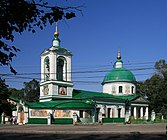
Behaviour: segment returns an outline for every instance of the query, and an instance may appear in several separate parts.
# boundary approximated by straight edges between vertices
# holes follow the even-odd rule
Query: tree
[[[5,80],[2,80],[0,77],[0,117],[3,112],[7,115],[10,116],[12,115],[12,108],[11,110],[12,106],[8,101],[7,103],[7,99],[8,99],[10,94],[8,90],[8,86],[5,84]]]
[[[10,96],[16,98],[20,100],[20,99],[24,100],[24,93],[23,89],[19,90],[14,88],[10,88],[8,89],[11,94]]]
[[[29,102],[38,102],[39,100],[40,91],[39,82],[36,80],[34,79],[29,82],[24,82],[24,90],[23,88],[25,96],[25,100]]]
[[[35,31],[38,27],[42,30],[49,22],[52,26],[53,23],[63,19],[69,19],[75,17],[75,12],[79,11],[81,12],[80,8],[83,6],[73,7],[68,6],[66,7],[60,7],[56,5],[52,6],[49,4],[50,0],[1,0],[0,3],[0,55],[0,65],[3,66],[9,66],[11,71],[15,74],[18,73],[12,68],[11,63],[13,58],[19,50],[18,48],[14,46],[9,44],[14,41],[14,33],[16,32],[21,34],[23,31],[27,30],[33,33],[35,33]],[[10,42],[8,43],[5,42]]]
[[[164,80],[164,82],[167,82],[167,64],[165,60],[159,60],[159,61],[155,63],[155,67],[159,74]]]
[[[164,114],[166,110],[167,112],[167,64],[165,60],[160,60],[154,64],[156,65],[154,66],[157,72],[156,74],[155,74],[150,78],[143,82],[138,83],[138,92],[143,93],[145,93],[147,95],[148,99],[150,102],[150,111],[153,110],[157,113],[160,113]]]

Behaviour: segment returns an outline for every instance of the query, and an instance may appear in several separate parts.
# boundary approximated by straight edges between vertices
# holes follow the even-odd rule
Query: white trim
[[[63,95],[47,95],[45,96],[40,96],[40,100],[49,99],[56,97],[61,98],[67,98],[71,97],[72,98],[71,96]]]
[[[133,107],[134,106],[144,107],[148,107],[150,105],[146,104],[141,104],[143,103],[139,104],[133,104],[132,102],[131,106]]]
[[[109,102],[105,102],[101,101],[103,102],[99,101],[96,101],[97,104],[100,104],[105,105],[103,104],[108,105],[123,105],[124,107],[125,103],[121,103],[117,102],[119,103]]]
[[[71,86],[72,87],[73,86],[73,82],[66,81],[62,81],[52,80],[47,80],[49,81],[42,82],[41,81],[40,86],[42,86],[46,84],[54,84],[65,85],[63,86],[67,85],[65,86]]]

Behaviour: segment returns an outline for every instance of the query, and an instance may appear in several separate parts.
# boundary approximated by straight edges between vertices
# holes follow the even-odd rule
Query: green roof
[[[94,105],[92,101],[86,100],[59,100],[55,101],[41,102],[35,102],[29,103],[31,102],[25,103],[30,107],[28,108],[43,109],[93,109],[94,107]]]
[[[82,90],[78,90],[74,89],[73,92],[73,98],[82,99],[88,99],[92,98],[90,99],[97,98],[114,98],[114,96],[110,94],[99,92],[88,91]]]
[[[16,102],[17,102],[21,101],[17,98],[11,96],[8,98]]]
[[[118,96],[116,97],[119,98],[126,100],[128,99],[130,101],[135,99],[139,97],[141,95],[137,94],[132,94],[128,95],[124,95]]]
[[[128,99],[129,100],[131,100],[137,97],[137,95],[136,94],[130,95],[118,96],[106,93],[99,92],[95,92],[82,90],[78,90],[74,89],[73,92],[73,99],[69,100],[56,100],[44,102],[26,102],[26,106],[27,105],[30,107],[28,108],[39,109],[94,109],[94,100],[103,99],[109,99],[116,102],[122,101],[123,102]]]
[[[55,49],[55,50],[66,54],[72,56],[72,53],[68,50],[60,46],[55,46],[57,47],[53,46]],[[42,55],[49,52],[51,47],[49,48],[44,50],[41,54]]]
[[[132,72],[124,68],[115,68],[108,73],[106,75],[104,78],[103,83],[102,81],[102,85],[106,83],[114,82],[121,81],[132,82],[136,82],[136,81],[135,77]]]
[[[44,102],[25,102],[25,105],[32,109],[70,109],[79,110],[90,109],[94,109],[95,107],[95,101],[107,101],[112,102],[125,103],[125,102],[127,99],[132,102],[147,103],[149,102],[146,100],[135,100],[138,99],[140,96],[140,94],[122,95],[121,96],[109,94],[108,93],[96,92],[89,91],[79,90],[74,89],[73,91],[73,95],[72,99],[60,99]]]
[[[78,90],[74,89],[73,92],[73,99],[90,99],[95,101],[102,100],[106,100],[106,99],[112,102],[126,102],[124,101],[128,100],[132,102],[136,102],[135,100],[141,97],[142,98],[143,98],[143,100],[140,100],[139,103],[148,103],[148,100],[145,99],[139,94],[138,93],[134,94],[126,95],[114,95],[106,93],[98,92],[86,91],[82,90]]]
[[[72,53],[68,50],[62,47],[58,46],[59,47],[55,47],[57,51],[58,51],[69,54],[70,55],[72,55]]]
[[[117,96],[119,95],[114,95],[106,93],[99,92],[95,92],[82,90],[78,90],[74,89],[73,92],[73,98],[80,99],[88,99],[103,98],[109,98],[115,100],[127,100],[125,99],[131,100],[137,97],[138,95],[139,97],[139,94],[125,95]]]

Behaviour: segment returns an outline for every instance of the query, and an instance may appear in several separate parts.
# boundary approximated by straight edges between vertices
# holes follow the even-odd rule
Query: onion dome
[[[103,80],[102,85],[106,84],[104,83],[119,82],[129,82],[134,83],[136,82],[136,78],[135,77],[131,71],[124,68],[123,67],[123,61],[121,59],[120,51],[118,51],[118,54],[117,59],[115,63],[114,69],[110,71],[110,72],[106,74]]]

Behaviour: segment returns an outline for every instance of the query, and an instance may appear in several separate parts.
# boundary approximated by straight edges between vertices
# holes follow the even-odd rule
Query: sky
[[[124,67],[132,71],[138,81],[143,81],[151,77],[155,73],[154,64],[161,59],[167,60],[167,0],[77,0],[71,0],[67,1],[57,0],[57,5],[67,5],[74,6],[85,5],[81,8],[83,13],[77,12],[75,18],[68,20],[63,20],[58,23],[59,37],[61,41],[61,47],[71,51],[73,55],[72,60],[72,76],[75,89],[80,89],[94,91],[102,91],[101,83],[105,75],[111,70],[116,59],[118,49],[120,49],[122,59],[124,63]],[[23,83],[31,80],[34,78],[40,81],[40,53],[46,48],[51,47],[54,33],[55,31],[55,24],[51,26],[49,25],[43,30],[37,30],[35,34],[25,31],[20,35],[15,33],[15,38],[14,45],[21,50],[14,59],[12,63],[13,66],[18,73],[18,75],[2,76],[10,87],[20,89],[24,87]],[[0,74],[11,74],[8,67],[0,67]]]

